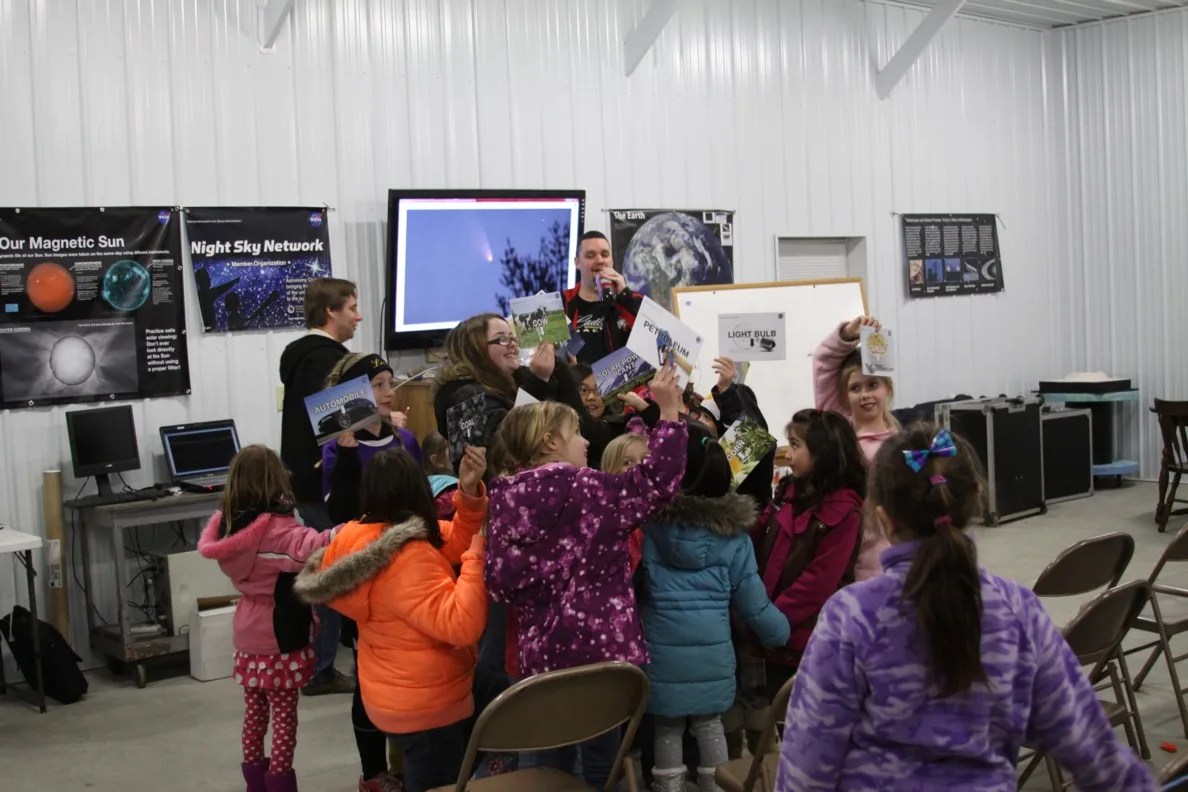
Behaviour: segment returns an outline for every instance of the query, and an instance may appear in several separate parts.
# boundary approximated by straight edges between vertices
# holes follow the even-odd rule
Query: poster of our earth
[[[611,210],[611,243],[615,266],[623,275],[629,288],[650,297],[667,310],[672,310],[672,289],[681,287],[733,283],[733,212],[717,210]]]
[[[102,208],[0,208],[0,407],[11,408],[186,394],[190,392],[182,281],[180,220],[175,209],[159,207],[110,207]]]

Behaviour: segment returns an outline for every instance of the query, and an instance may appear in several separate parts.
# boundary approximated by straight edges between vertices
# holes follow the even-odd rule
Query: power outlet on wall
[[[276,408],[278,412],[283,412],[284,392],[284,386],[282,385],[276,387]]]

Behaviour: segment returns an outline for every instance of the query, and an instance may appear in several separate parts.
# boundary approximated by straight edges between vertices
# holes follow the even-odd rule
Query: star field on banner
[[[208,333],[304,327],[303,303],[306,286],[313,278],[330,276],[331,268],[326,209],[319,207],[287,208],[188,208],[184,210],[188,250],[193,270],[204,330]]]
[[[0,209],[0,408],[33,407],[54,404],[186,394],[190,392],[180,249],[180,223],[174,209],[155,207],[109,207],[101,208]]]

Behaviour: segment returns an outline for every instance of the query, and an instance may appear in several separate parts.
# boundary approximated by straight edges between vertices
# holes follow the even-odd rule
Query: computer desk
[[[221,492],[208,493],[183,493],[150,500],[79,508],[71,501],[64,502],[64,507],[75,511],[79,515],[81,526],[87,620],[91,648],[106,657],[109,665],[126,664],[133,669],[137,686],[143,688],[147,683],[146,660],[188,652],[189,638],[187,634],[168,636],[157,635],[137,636],[130,631],[126,598],[128,578],[124,556],[124,531],[129,528],[190,520],[206,520],[218,509]],[[91,545],[101,534],[110,542],[119,601],[117,625],[96,625],[91,574]]]

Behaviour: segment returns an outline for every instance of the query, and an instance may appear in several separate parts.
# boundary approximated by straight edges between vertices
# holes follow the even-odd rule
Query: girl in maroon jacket
[[[785,648],[767,654],[766,672],[767,701],[795,671],[823,604],[841,587],[852,582],[863,518],[863,496],[866,486],[866,464],[854,430],[848,420],[836,413],[810,409],[797,412],[785,430],[789,445],[791,474],[780,481],[773,501],[762,514],[752,534],[760,573],[769,597],[791,624],[791,637]]]
[[[264,445],[249,445],[233,458],[220,510],[213,515],[201,535],[197,548],[204,557],[216,560],[241,595],[233,620],[234,678],[244,688],[245,710],[242,738],[244,775],[248,792],[297,792],[292,762],[295,747],[299,690],[310,680],[314,668],[313,617],[310,606],[299,602],[291,591],[296,575],[315,551],[327,545],[334,531],[320,532],[305,526],[294,517],[289,475],[279,457]],[[273,732],[271,760],[264,756],[264,740],[271,716]]]

